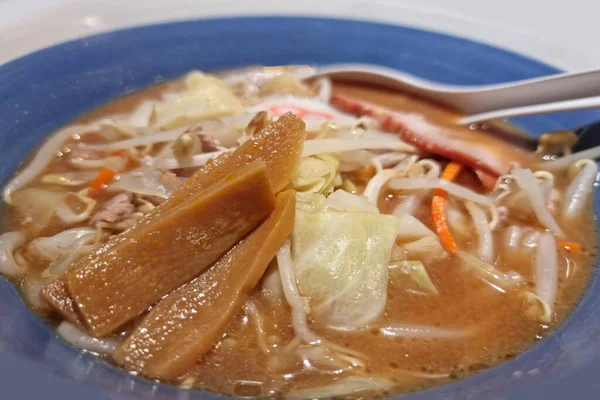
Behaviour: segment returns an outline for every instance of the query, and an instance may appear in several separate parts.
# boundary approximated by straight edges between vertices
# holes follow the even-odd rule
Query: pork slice
[[[199,135],[200,142],[202,146],[202,150],[204,153],[213,152],[215,152],[224,149],[224,147],[219,140],[211,136],[204,134],[199,134],[198,137]]]
[[[135,206],[133,203],[133,194],[129,192],[124,192],[118,194],[106,202],[99,211],[94,214],[91,219],[90,224],[94,226],[101,222],[114,223],[125,221],[130,218],[135,211]]]
[[[460,126],[452,127],[436,125],[418,114],[397,111],[372,103],[357,99],[349,95],[333,92],[331,100],[332,105],[345,112],[358,115],[366,115],[376,119],[383,130],[396,133],[405,141],[425,151],[442,156],[468,166],[474,170],[479,170],[494,178],[506,173],[516,166],[526,165],[530,163],[533,156],[531,152],[507,142],[496,136],[468,129]]]

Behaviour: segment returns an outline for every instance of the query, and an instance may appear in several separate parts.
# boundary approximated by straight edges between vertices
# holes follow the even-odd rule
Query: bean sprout
[[[84,210],[79,213],[73,212],[72,208],[65,204],[59,207],[56,211],[56,215],[64,222],[68,224],[72,224],[84,221],[90,217],[95,207],[97,202],[93,199],[88,196],[88,188],[76,193],[68,193],[68,196],[74,197],[83,203],[85,207]]]
[[[472,201],[478,204],[492,204],[496,201],[492,197],[481,195],[452,182],[438,178],[434,179],[422,178],[398,178],[391,180],[389,185],[391,189],[398,190],[431,189],[439,188],[444,190],[450,194],[468,200]]]
[[[465,206],[471,215],[478,237],[478,252],[481,259],[488,263],[492,263],[494,256],[493,240],[492,233],[484,212],[481,208],[471,201],[466,201]]]
[[[537,251],[535,269],[536,295],[547,304],[551,312],[556,298],[558,275],[558,269],[556,245],[554,237],[549,233],[545,233],[540,236]],[[549,319],[544,322],[550,322]]]
[[[598,175],[598,168],[596,162],[589,160],[581,160],[574,163],[574,168],[579,170],[575,177],[568,186],[565,193],[565,197],[563,205],[563,215],[568,218],[572,218],[584,211],[585,207],[588,202],[590,195],[592,191]]]
[[[380,194],[383,188],[388,181],[401,175],[400,172],[393,169],[384,169],[376,174],[374,177],[370,179],[367,185],[364,190],[363,195],[367,197],[371,202],[377,205]]]
[[[321,344],[326,346],[341,353],[350,355],[359,358],[365,358],[360,353],[335,344],[320,337],[309,329],[308,324],[308,314],[310,310],[307,299],[301,296],[297,284],[291,254],[290,243],[287,239],[280,249],[277,254],[277,260],[285,298],[292,309],[292,324],[297,335],[302,341],[308,344]]]
[[[552,231],[559,237],[564,237],[564,233],[551,214],[548,209],[540,186],[534,175],[530,170],[516,168],[512,170],[512,175],[520,189],[524,191],[527,195],[531,204],[533,211],[538,219],[544,226]]]
[[[474,333],[469,330],[463,329],[458,330],[454,329],[446,329],[433,326],[428,326],[405,324],[395,324],[388,326],[379,328],[379,330],[383,336],[394,338],[408,338],[431,339],[456,339],[469,337]]]
[[[244,307],[247,314],[251,316],[254,321],[256,327],[257,337],[259,347],[264,354],[269,354],[269,349],[266,340],[266,334],[263,327],[263,322],[262,317],[253,301],[248,300]]]
[[[0,235],[0,272],[10,277],[16,277],[25,273],[26,271],[15,259],[14,254],[18,247],[22,245],[25,242],[26,236],[25,232],[7,232]]]

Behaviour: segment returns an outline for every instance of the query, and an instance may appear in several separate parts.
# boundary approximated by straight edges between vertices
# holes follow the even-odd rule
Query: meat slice
[[[121,243],[131,241],[138,232],[142,230],[153,221],[157,221],[164,215],[191,197],[195,196],[237,169],[255,160],[260,159],[264,161],[268,168],[269,178],[274,192],[279,192],[288,184],[295,172],[301,156],[304,142],[306,136],[304,122],[292,114],[287,113],[242,144],[238,149],[231,153],[225,153],[208,163],[187,180],[162,203],[130,229],[122,234],[115,236],[97,252],[106,252]],[[44,286],[43,292],[47,292],[67,294],[66,288],[57,288],[65,285],[64,279],[60,278]],[[81,266],[85,266],[85,261],[79,263],[68,268],[68,271]],[[65,299],[54,303],[60,305],[70,303]]]
[[[201,355],[209,350],[220,338],[231,320],[241,308],[249,291],[257,284],[279,248],[291,232],[294,223],[295,205],[295,191],[287,191],[278,196],[275,210],[264,223],[223,257],[205,273],[172,293],[158,303],[129,337],[121,344],[113,354],[114,360],[126,369],[139,372],[146,376],[172,380],[183,374],[194,365]]]
[[[168,293],[191,280],[200,274],[269,215],[274,208],[275,200],[264,162],[257,160],[229,175],[197,196],[187,201],[135,233],[130,240],[121,242],[108,250],[101,249],[77,261],[66,275],[67,288],[79,310],[87,326],[94,335],[100,337],[110,334],[140,314]]]
[[[133,194],[129,192],[125,192],[116,195],[105,203],[100,210],[93,215],[91,219],[90,224],[94,226],[101,222],[115,223],[123,221],[130,217],[135,212],[135,206],[133,203]]]
[[[198,137],[199,135],[200,142],[202,146],[202,151],[205,153],[210,152],[214,152],[225,149],[222,145],[219,140],[211,136],[204,134],[199,134]]]
[[[444,127],[431,123],[421,115],[397,111],[372,103],[360,100],[348,95],[334,91],[331,100],[332,105],[345,112],[358,115],[365,115],[375,118],[380,124],[383,130],[396,133],[405,141],[425,151],[442,156],[468,166],[475,170],[479,170],[493,177],[497,177],[510,171],[514,166],[527,165],[532,161],[532,154],[525,150],[492,135],[470,130],[464,127]]]

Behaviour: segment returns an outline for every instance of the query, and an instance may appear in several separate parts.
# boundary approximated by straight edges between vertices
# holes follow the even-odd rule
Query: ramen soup
[[[19,286],[27,302],[55,328],[60,338],[133,374],[179,386],[239,396],[314,398],[390,395],[442,384],[477,372],[512,358],[544,337],[566,318],[580,297],[593,267],[595,239],[591,199],[598,170],[595,162],[571,153],[572,132],[547,133],[533,148],[511,127],[456,125],[458,114],[424,100],[378,88],[321,79],[305,83],[297,78],[303,67],[249,68],[215,75],[197,72],[110,103],[51,135],[4,187],[5,228],[0,240],[0,271]]]

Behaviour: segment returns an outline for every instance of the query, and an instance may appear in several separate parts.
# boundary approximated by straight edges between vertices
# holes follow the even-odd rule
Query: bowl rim
[[[294,22],[305,22],[309,20],[318,23],[332,24],[338,26],[348,24],[365,29],[370,26],[378,29],[384,27],[406,33],[426,35],[432,35],[452,42],[471,46],[476,44],[467,40],[446,35],[423,31],[417,29],[369,22],[326,18],[302,17],[279,17],[241,17],[209,19],[159,24],[105,33],[72,41],[38,51],[0,66],[0,88],[2,88],[3,76],[14,76],[14,70],[22,67],[32,61],[47,56],[48,52],[63,51],[68,52],[99,43],[106,39],[115,40],[131,34],[143,34],[145,30],[162,29],[175,29],[179,27],[192,26],[199,24],[209,25],[216,22],[228,21],[238,23],[243,22],[264,23],[271,22],[288,24]],[[534,66],[549,73],[558,71],[554,68],[527,58],[485,45],[477,45],[482,49],[503,55],[519,62]],[[426,398],[422,396],[437,395],[442,392],[438,387],[414,394],[408,395],[404,398],[411,399]],[[479,379],[489,373],[485,372],[481,374],[440,388],[459,385]],[[520,359],[534,349],[539,348],[540,343],[533,348],[528,350],[516,359]],[[570,316],[557,331],[562,330],[569,322],[573,316]],[[137,378],[130,378],[141,384],[150,382]],[[599,115],[596,111],[587,113],[595,118]],[[540,378],[529,374],[532,381]],[[489,371],[493,371],[503,367],[506,363]],[[204,398],[214,398],[210,395],[200,395]],[[585,295],[592,289],[592,281]],[[552,338],[554,334],[542,342],[543,343]],[[598,202],[596,202],[596,210],[598,210]],[[164,384],[158,387],[166,387]],[[453,395],[446,392],[448,396]]]

